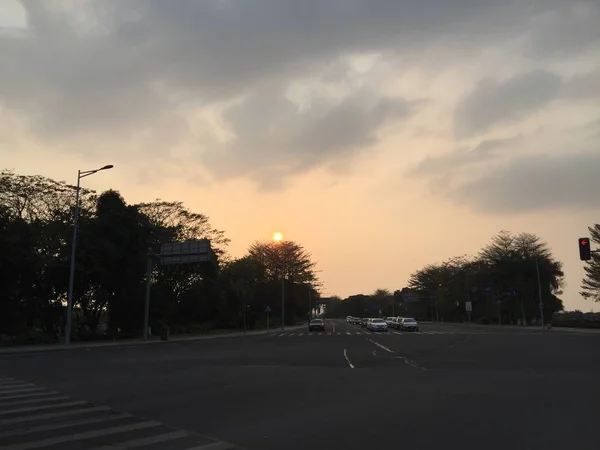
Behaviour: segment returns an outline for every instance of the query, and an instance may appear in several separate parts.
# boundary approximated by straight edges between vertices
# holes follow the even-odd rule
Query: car
[[[366,328],[367,324],[369,320],[369,318],[363,318],[361,321],[360,326],[364,328]]]
[[[403,318],[401,321],[400,329],[403,331],[419,331],[419,325],[417,321],[413,318]]]
[[[308,327],[309,331],[325,331],[325,324],[323,320],[324,319],[315,319],[311,320]]]
[[[356,317],[354,317],[351,323],[354,325],[361,325],[362,322],[362,318]]]
[[[401,328],[401,322],[403,318],[404,317],[399,316],[394,318],[391,326],[392,328],[399,329]]]
[[[371,331],[388,331],[388,326],[385,320],[380,318],[373,318],[368,321],[367,329]]]
[[[348,323],[352,323],[352,321],[353,317],[351,316],[347,316],[346,318],[346,322]]]
[[[388,317],[384,319],[388,326],[389,327],[391,327],[395,318],[396,317]]]

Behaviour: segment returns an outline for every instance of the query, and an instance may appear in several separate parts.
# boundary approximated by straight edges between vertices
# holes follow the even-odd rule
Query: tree
[[[596,302],[600,302],[600,253],[592,253],[592,259],[586,263],[584,268],[586,275],[582,282],[582,288],[581,295],[585,298]],[[591,241],[600,246],[600,224],[596,224],[588,228],[591,237]]]
[[[118,192],[110,190],[97,197],[93,191],[80,189],[80,200],[77,254],[74,283],[74,338],[94,337],[100,321],[107,321],[111,329],[120,329],[129,335],[138,335],[141,330],[147,251],[148,247],[156,248],[166,242],[208,238],[221,260],[226,258],[225,249],[228,241],[223,232],[212,227],[207,216],[189,211],[181,202],[156,202],[128,205]],[[4,279],[0,301],[0,334],[16,336],[12,342],[19,342],[22,336],[32,343],[44,333],[55,340],[64,324],[66,294],[68,285],[75,190],[73,186],[41,176],[20,175],[5,170],[0,173],[0,267]],[[203,266],[191,264],[177,267],[154,266],[152,313],[153,319],[173,323],[210,320],[215,318],[223,297],[215,271]]]
[[[305,316],[308,312],[308,301],[309,297],[316,300],[318,296],[318,289],[319,283],[315,272],[316,263],[312,260],[312,256],[299,244],[293,241],[281,241],[279,242],[256,242],[248,249],[248,256],[260,270],[260,288],[259,293],[262,298],[267,299],[268,305],[274,312],[278,310],[281,316],[281,284],[283,282],[286,299],[285,319],[288,323],[300,316]]]
[[[557,296],[564,283],[564,276],[561,263],[553,258],[548,246],[535,235],[528,233],[513,234],[503,230],[474,258],[464,256],[452,258],[439,264],[431,264],[411,274],[408,283],[410,291],[416,293],[420,301],[407,303],[402,306],[406,312],[408,307],[415,315],[423,315],[444,320],[464,320],[466,313],[465,302],[470,300],[472,307],[472,319],[484,322],[498,320],[500,315],[505,316],[507,321],[515,321],[519,318],[525,322],[539,317],[537,271],[539,266],[545,317],[549,317],[556,311],[562,310],[562,303]]]

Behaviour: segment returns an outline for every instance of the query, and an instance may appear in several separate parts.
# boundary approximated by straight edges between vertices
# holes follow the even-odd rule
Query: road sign
[[[216,257],[211,247],[210,240],[206,239],[183,242],[166,243],[161,245],[160,258],[162,265],[209,262],[216,265]]]
[[[270,313],[271,311],[271,309],[268,305],[265,310],[266,313]]]
[[[472,302],[468,301],[466,302],[465,303],[466,311],[469,312],[473,311],[472,310]]]

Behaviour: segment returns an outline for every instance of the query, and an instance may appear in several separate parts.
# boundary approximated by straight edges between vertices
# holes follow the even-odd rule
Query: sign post
[[[211,247],[210,240],[206,239],[201,240],[180,242],[165,243],[161,245],[160,253],[156,254],[150,246],[148,249],[147,256],[146,283],[143,324],[143,339],[148,340],[151,285],[151,279],[153,263],[154,258],[159,258],[161,265],[177,265],[194,263],[207,264],[216,268],[217,259]]]
[[[269,317],[271,310],[271,309],[268,305],[265,310],[266,314],[266,317],[267,331],[269,331]]]

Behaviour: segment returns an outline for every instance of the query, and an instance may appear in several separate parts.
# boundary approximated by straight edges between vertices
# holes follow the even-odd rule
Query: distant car
[[[370,331],[388,331],[388,327],[387,322],[380,318],[374,318],[369,320],[367,327]]]
[[[309,331],[325,331],[325,324],[323,320],[321,319],[313,319],[309,324]]]
[[[367,324],[369,320],[369,318],[363,318],[361,321],[360,326],[364,328],[366,328]]]
[[[404,318],[401,320],[400,329],[403,331],[419,331],[419,325],[417,321],[415,319],[411,318]]]
[[[362,318],[356,317],[353,318],[351,323],[355,325],[361,325],[362,322]]]
[[[391,326],[392,328],[399,329],[401,328],[401,322],[403,318],[404,317],[399,316],[394,318],[393,319]]]
[[[389,327],[391,327],[394,321],[395,317],[388,317],[384,319],[388,326]]]
[[[347,316],[346,318],[346,322],[349,323],[351,323],[353,318],[352,316]]]

